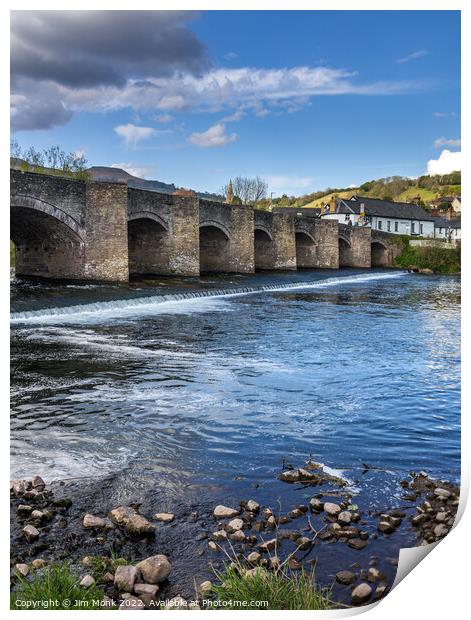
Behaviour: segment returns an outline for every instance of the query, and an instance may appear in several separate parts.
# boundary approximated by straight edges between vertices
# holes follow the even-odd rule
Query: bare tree
[[[237,176],[232,181],[233,194],[235,198],[239,198],[243,204],[253,204],[261,200],[266,197],[268,188],[266,181],[259,177],[252,178]],[[228,184],[220,188],[221,195],[226,196],[228,189]]]

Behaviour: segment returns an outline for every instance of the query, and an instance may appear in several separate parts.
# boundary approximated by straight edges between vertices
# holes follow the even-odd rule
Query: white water
[[[256,287],[243,287],[235,289],[215,289],[145,297],[52,308],[40,310],[11,313],[10,318],[12,324],[77,323],[102,321],[110,318],[162,314],[172,314],[194,312],[201,312],[226,309],[219,302],[227,298],[258,294],[266,292],[278,292],[307,289],[318,289],[345,284],[350,284],[389,279],[402,277],[406,272],[394,272],[386,274],[373,273],[342,277],[335,277],[313,282],[301,282],[267,285]]]

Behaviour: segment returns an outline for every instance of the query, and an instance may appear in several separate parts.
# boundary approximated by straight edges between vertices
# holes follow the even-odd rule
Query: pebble
[[[154,514],[154,520],[159,521],[164,523],[168,523],[172,522],[175,518],[175,515],[172,513],[168,513],[164,512],[162,513],[158,513]]]
[[[21,563],[17,563],[19,564],[15,564],[14,569],[15,573],[20,576],[25,577],[29,574],[29,568],[27,564]]]
[[[296,545],[298,549],[302,550],[306,550],[310,548],[312,544],[312,540],[306,537],[300,536],[302,537],[297,538],[296,541]]]
[[[325,502],[323,508],[324,506],[324,511],[328,514],[332,516],[337,516],[341,511],[341,510],[340,506],[334,503],[329,502]]]
[[[445,489],[439,487],[434,490],[434,494],[439,497],[447,499],[452,495],[451,492]]]
[[[133,508],[125,506],[120,506],[110,511],[109,516],[111,517],[112,521],[121,526],[130,534],[143,535],[153,534],[155,531],[155,526],[150,523],[146,518],[141,515]]]
[[[368,581],[373,582],[379,581],[382,577],[382,576],[379,570],[375,567],[370,567],[368,570],[367,577]]]
[[[247,557],[247,561],[252,564],[256,564],[260,561],[261,557],[261,554],[255,551],[252,551]]]
[[[274,516],[272,515],[268,517],[267,522],[267,527],[274,529],[276,526],[276,520]]]
[[[356,579],[356,576],[354,572],[343,570],[345,571],[340,571],[336,574],[336,578],[337,582],[342,584],[345,585],[349,585],[353,583]]]
[[[338,514],[338,522],[347,525],[351,523],[352,517],[351,513],[347,511],[343,511]]]
[[[132,592],[137,575],[137,570],[135,566],[129,565],[124,566],[118,566],[115,572],[114,579],[114,583],[117,588],[118,589],[125,592]]]
[[[136,565],[136,569],[146,583],[155,584],[159,584],[167,579],[172,569],[171,565],[167,557],[162,554],[157,554],[159,555],[152,556],[143,560]]]
[[[378,585],[375,592],[375,598],[378,599],[382,597],[386,591],[387,585],[381,584],[383,585]]]
[[[274,550],[277,544],[277,539],[275,538],[270,540],[269,540],[259,544],[259,548],[264,551],[269,551]]]
[[[378,528],[378,530],[385,533],[391,533],[395,531],[395,528],[393,524],[388,521],[379,521]]]
[[[227,531],[232,532],[243,529],[244,523],[242,519],[238,518],[235,518],[230,521],[229,522],[226,527]]]
[[[438,524],[434,529],[434,534],[437,538],[444,537],[447,533],[448,535],[449,530],[444,524]]]
[[[95,584],[95,580],[92,575],[86,574],[81,580],[79,585],[82,587],[88,588]]]
[[[17,508],[17,513],[20,514],[30,514],[33,510],[33,508],[31,506],[23,504],[19,504]]]
[[[212,588],[212,582],[208,580],[201,583],[198,589],[199,594],[207,595],[211,592]]]
[[[213,551],[214,551],[218,550],[218,547],[215,542],[211,541],[209,541],[208,544],[209,549]]]
[[[357,550],[361,550],[366,547],[367,543],[367,541],[363,540],[359,539],[349,539],[347,542],[348,546],[352,548]]]
[[[236,531],[230,534],[229,538],[234,541],[237,542],[242,542],[244,541],[246,537],[243,531],[241,530],[236,530]]]
[[[40,558],[36,558],[38,559],[35,559],[31,562],[32,568],[36,570],[39,569],[44,568],[47,564],[45,560]]]
[[[323,509],[324,504],[319,499],[314,497],[310,501],[310,506],[313,511],[317,512],[321,512]]]
[[[100,529],[106,527],[106,523],[105,519],[88,513],[84,515],[82,524],[85,529],[93,528]]]
[[[227,532],[224,530],[218,530],[214,532],[213,532],[212,536],[214,540],[227,540]]]
[[[251,512],[256,513],[259,511],[260,507],[260,505],[255,501],[251,499],[247,501],[246,506],[246,510],[247,510]]]
[[[236,517],[239,513],[239,511],[233,508],[231,508],[221,505],[219,505],[214,508],[213,515],[216,519],[229,518]]]
[[[353,604],[361,604],[365,602],[370,598],[372,591],[371,586],[366,583],[362,583],[357,586],[354,589],[351,596]]]
[[[29,524],[24,527],[22,531],[24,536],[28,542],[32,542],[36,540],[39,536],[39,531],[33,526]]]
[[[155,585],[144,583],[139,583],[134,585],[134,592],[139,598],[146,606],[146,607],[150,605],[151,601],[155,600],[157,593],[159,589],[157,585]]]

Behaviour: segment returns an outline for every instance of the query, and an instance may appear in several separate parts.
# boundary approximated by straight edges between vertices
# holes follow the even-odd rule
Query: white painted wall
[[[372,216],[369,226],[373,229],[396,234],[400,234],[412,236],[435,237],[434,221],[428,221],[406,220],[394,218],[387,218]],[[331,213],[321,216],[326,219],[333,219],[337,220],[342,224],[350,224],[354,225],[361,220],[359,214],[348,214]]]

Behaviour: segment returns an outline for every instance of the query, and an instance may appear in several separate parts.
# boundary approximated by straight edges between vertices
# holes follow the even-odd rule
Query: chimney
[[[331,200],[330,201],[330,213],[335,213],[336,211],[336,196],[332,196]]]

